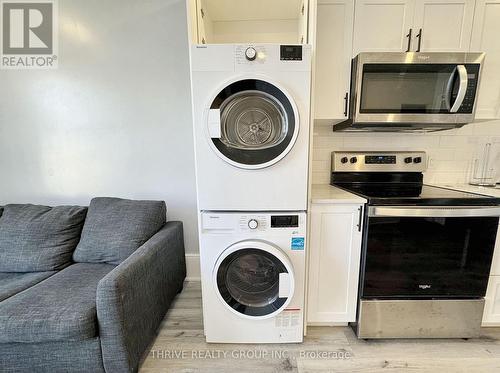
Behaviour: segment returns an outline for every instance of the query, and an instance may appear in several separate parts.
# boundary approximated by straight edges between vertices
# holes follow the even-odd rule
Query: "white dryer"
[[[302,342],[303,338],[305,255],[306,213],[217,213],[203,212],[201,216],[201,269],[204,329],[207,342],[222,343],[285,343]]]
[[[306,210],[309,142],[311,47],[306,45],[194,45],[191,52],[192,88],[197,177],[199,210],[240,211],[295,211]]]

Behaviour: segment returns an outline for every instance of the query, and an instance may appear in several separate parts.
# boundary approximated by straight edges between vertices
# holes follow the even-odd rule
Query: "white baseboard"
[[[201,281],[200,259],[199,254],[186,254],[186,263],[187,273],[186,280],[189,281]]]

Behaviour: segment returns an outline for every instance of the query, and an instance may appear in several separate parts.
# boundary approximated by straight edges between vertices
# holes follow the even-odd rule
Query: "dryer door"
[[[291,98],[286,92],[275,85],[265,81],[256,79],[247,79],[234,82],[221,91],[213,101],[207,115],[207,131],[210,145],[220,158],[234,166],[247,169],[258,169],[271,166],[286,156],[293,146],[298,136],[299,126],[298,112]]]
[[[272,245],[259,241],[243,241],[225,250],[219,258],[214,269],[214,283],[220,299],[231,311],[243,317],[254,319],[268,318],[276,315],[282,311],[290,302],[294,292],[294,278],[292,266],[289,260],[283,252]]]

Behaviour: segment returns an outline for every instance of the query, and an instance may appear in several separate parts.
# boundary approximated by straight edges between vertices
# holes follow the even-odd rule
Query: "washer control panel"
[[[254,219],[250,219],[248,222],[248,227],[253,230],[253,229],[257,229],[259,227],[259,223],[258,220]]]
[[[267,234],[274,232],[277,233],[285,230],[291,233],[301,233],[305,234],[306,224],[306,216],[304,212],[292,213],[270,213],[266,214],[258,213],[231,213],[203,212],[201,222],[203,231],[218,232],[223,233],[236,232],[257,233],[261,232]]]

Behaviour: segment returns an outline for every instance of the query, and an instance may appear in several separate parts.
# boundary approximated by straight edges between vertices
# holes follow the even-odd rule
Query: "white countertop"
[[[367,202],[367,200],[352,193],[346,191],[337,187],[332,186],[328,185],[313,185],[312,188],[311,199],[312,203],[317,204],[363,204]]]
[[[488,187],[476,186],[468,184],[435,184],[433,185],[444,188],[453,189],[473,193],[485,195],[496,197],[500,197],[500,187]]]

